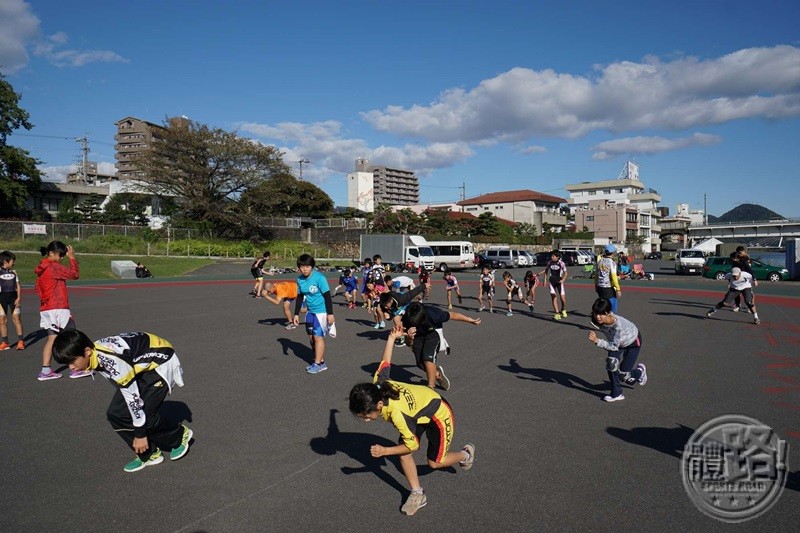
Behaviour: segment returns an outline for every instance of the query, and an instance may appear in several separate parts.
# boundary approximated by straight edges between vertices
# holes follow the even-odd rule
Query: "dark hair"
[[[382,259],[380,254],[375,254],[372,259],[373,262],[375,262]]]
[[[740,245],[736,247],[736,252],[743,252],[745,251],[745,247]]]
[[[389,309],[394,308],[397,302],[395,301],[393,296],[389,292],[385,292],[380,295],[379,301],[379,305],[381,309],[391,302]]]
[[[557,250],[553,250],[551,253],[551,256],[555,256],[560,259],[562,256],[561,252]]]
[[[387,404],[389,399],[399,400],[399,392],[389,383],[383,382],[380,386],[372,383],[361,383],[354,386],[351,391],[349,397],[349,409],[355,415],[365,415],[374,412],[377,408],[378,401]]]
[[[308,266],[315,267],[315,259],[309,254],[303,254],[298,257],[296,265],[299,267],[304,266]]]
[[[430,326],[428,315],[424,305],[418,302],[412,302],[406,309],[406,311],[403,316],[402,321],[403,326],[407,328],[414,327],[420,328],[426,325]]]
[[[384,276],[383,280],[388,283],[388,282],[392,281],[392,279],[391,275],[388,274]]]
[[[363,260],[364,265],[365,264],[371,264],[372,260],[368,257]]]
[[[83,356],[86,348],[93,348],[94,344],[86,334],[78,330],[68,329],[58,333],[54,341],[52,352],[53,357],[57,363],[67,365],[73,363],[77,357]]]
[[[608,299],[604,298],[599,298],[595,300],[592,306],[592,315],[602,315],[609,314],[612,309],[611,303]]]
[[[420,269],[419,273],[422,274],[427,274],[428,272],[427,270],[423,265]]]
[[[503,280],[504,279],[508,277],[508,278],[512,278],[512,276],[510,272],[508,271],[504,271],[502,275]]]
[[[43,257],[47,256],[49,253],[53,252],[58,253],[61,258],[66,254],[67,250],[67,246],[61,241],[51,241],[47,247],[41,247],[40,252]]]
[[[343,271],[343,275],[346,276],[346,277],[351,275],[351,270],[348,268]]]
[[[262,256],[267,258],[271,256],[271,255],[270,251],[264,251],[262,255]]]
[[[533,273],[531,270],[527,270],[524,276],[524,279],[528,280],[534,278]]]
[[[16,256],[13,252],[6,250],[1,252],[0,253],[0,263],[11,261],[15,261],[16,260]]]

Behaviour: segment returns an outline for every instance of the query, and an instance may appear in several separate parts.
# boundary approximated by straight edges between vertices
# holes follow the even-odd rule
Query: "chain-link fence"
[[[75,239],[79,240],[98,235],[121,235],[135,237],[141,237],[145,235],[155,233],[164,238],[169,238],[174,240],[198,238],[200,234],[199,230],[178,228],[163,228],[155,231],[147,226],[131,226],[92,224],[80,224],[53,222],[40,222],[6,221],[0,220],[0,241],[14,241],[32,237],[48,238],[52,240],[70,240]]]

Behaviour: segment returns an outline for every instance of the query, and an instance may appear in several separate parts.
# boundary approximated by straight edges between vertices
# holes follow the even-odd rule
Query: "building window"
[[[586,221],[590,222],[594,221],[595,217],[593,216],[586,216],[585,219]]]
[[[588,191],[588,195],[596,195],[596,191]]]

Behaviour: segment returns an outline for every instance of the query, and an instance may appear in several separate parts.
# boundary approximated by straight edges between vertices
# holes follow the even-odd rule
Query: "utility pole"
[[[78,169],[79,180],[84,184],[88,184],[88,155],[89,151],[88,142],[88,138],[85,136],[80,138],[75,139],[75,141],[81,144],[81,151],[82,153],[81,162]]]
[[[302,180],[303,178],[303,165],[305,164],[309,164],[310,160],[306,158],[303,158],[298,161],[299,167],[299,179]]]
[[[707,204],[707,195],[708,194],[704,193],[704,225],[708,225],[708,221]]]

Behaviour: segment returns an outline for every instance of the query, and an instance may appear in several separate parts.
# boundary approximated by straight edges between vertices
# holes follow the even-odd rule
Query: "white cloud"
[[[42,174],[42,180],[44,181],[65,183],[67,179],[68,174],[76,171],[77,166],[73,164],[71,165],[39,167],[38,167]]]
[[[654,129],[680,130],[745,118],[788,118],[800,115],[800,48],[784,45],[770,48],[743,49],[716,59],[702,60],[692,57],[663,62],[650,56],[639,63],[624,61],[596,68],[596,76],[589,77],[558,73],[548,69],[539,71],[523,68],[514,68],[494,78],[484,80],[471,90],[458,88],[445,91],[430,105],[392,106],[363,113],[362,117],[380,131],[425,139],[432,142],[464,142],[473,143],[491,141],[518,142],[538,136],[577,138],[596,130],[620,132]]]
[[[341,123],[334,120],[310,124],[294,123],[280,123],[276,125],[268,125],[253,123],[244,123],[239,125],[240,131],[249,133],[265,139],[272,139],[292,145],[278,147],[284,154],[284,161],[295,166],[294,171],[298,172],[298,161],[308,158],[310,163],[303,165],[303,178],[314,181],[321,182],[333,174],[342,175],[353,171],[356,157],[367,157],[372,164],[399,168],[412,169],[420,175],[426,175],[434,169],[450,166],[456,162],[466,159],[475,153],[466,143],[432,143],[428,145],[407,144],[401,147],[379,146],[371,149],[367,141],[357,138],[349,138],[342,133]]]
[[[703,146],[717,144],[722,141],[720,136],[701,133],[695,133],[689,137],[671,139],[658,136],[645,137],[641,136],[617,139],[600,143],[590,148],[595,152],[591,159],[603,160],[622,155],[652,154],[682,149],[693,146]]]
[[[121,62],[126,63],[129,61],[113,51],[103,50],[89,50],[59,49],[68,42],[68,37],[66,33],[62,32],[57,32],[35,46],[34,51],[34,55],[43,57],[51,63],[59,67],[79,67],[90,63],[101,62]]]
[[[40,21],[32,12],[31,6],[22,0],[1,0],[0,5],[0,67],[4,73],[14,73],[27,65],[29,57],[26,47],[40,36]]]
[[[547,148],[543,146],[535,145],[531,145],[521,149],[520,152],[525,155],[531,155],[543,153],[547,152]]]

